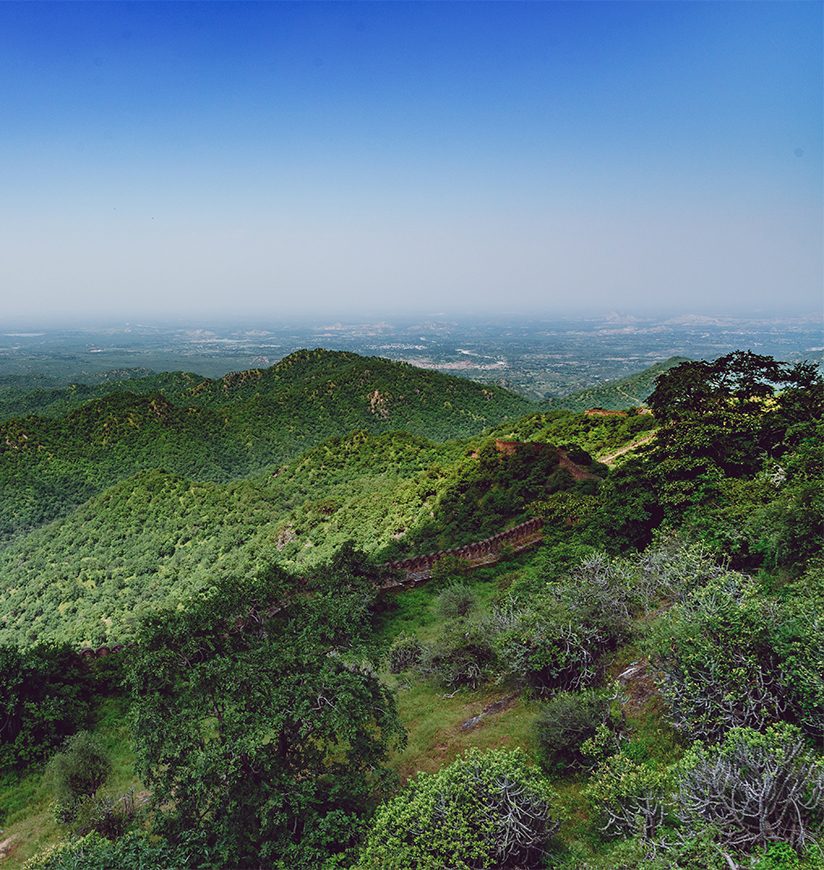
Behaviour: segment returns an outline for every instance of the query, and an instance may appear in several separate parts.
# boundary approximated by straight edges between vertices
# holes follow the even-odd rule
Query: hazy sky
[[[326,313],[409,310],[538,311],[645,307],[711,310],[767,305],[814,311],[822,305],[822,3],[551,3],[57,4],[0,2],[0,321],[24,317]]]

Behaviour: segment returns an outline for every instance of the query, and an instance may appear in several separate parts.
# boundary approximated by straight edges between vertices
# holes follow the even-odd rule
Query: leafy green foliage
[[[266,474],[228,484],[200,483],[157,471],[143,473],[113,486],[76,510],[67,519],[33,532],[0,553],[0,634],[22,644],[50,636],[92,646],[132,637],[137,619],[157,606],[176,606],[215,581],[259,572],[267,562],[310,564],[323,561],[348,540],[373,551],[428,513],[448,474],[440,464],[459,462],[464,449],[459,445],[438,446],[411,436],[394,434],[372,437],[356,432],[348,438],[328,441],[274,475]]]
[[[382,765],[390,747],[402,737],[393,700],[372,669],[361,645],[369,625],[374,584],[366,566],[350,554],[337,560],[309,582],[304,593],[289,595],[290,581],[275,569],[259,580],[221,584],[186,611],[173,611],[146,620],[130,676],[138,766],[160,809],[163,830],[177,843],[189,832],[198,832],[224,867],[275,860],[286,866],[318,866],[333,853],[352,845],[360,827],[360,815],[388,781]]]
[[[533,414],[495,428],[492,434],[503,439],[559,445],[577,445],[592,455],[598,455],[620,447],[636,438],[655,429],[659,424],[651,414],[632,413],[609,415],[599,415],[557,410],[546,413]]]
[[[400,539],[385,552],[393,557],[411,552],[436,551],[496,534],[506,524],[525,518],[527,505],[554,492],[597,485],[605,469],[581,451],[574,473],[588,478],[577,482],[570,470],[570,464],[559,450],[544,443],[533,442],[517,443],[503,449],[490,439],[455,466],[443,484],[430,519],[425,518],[412,533]]]
[[[298,567],[320,563],[348,540],[386,560],[405,552],[422,553],[496,533],[525,515],[525,499],[549,487],[556,456],[552,449],[538,450],[542,460],[534,465],[522,456],[504,456],[492,447],[480,449],[489,457],[489,473],[479,469],[479,461],[467,456],[468,446],[457,442],[439,445],[398,432],[374,437],[358,431],[346,438],[329,440],[279,470],[227,484],[200,483],[159,471],[147,471],[114,485],[54,525],[34,531],[0,552],[0,635],[22,644],[48,637],[94,646],[129,639],[140,616],[158,606],[184,605],[190,595],[218,580],[257,572],[270,561]]]
[[[627,636],[630,624],[631,574],[621,562],[609,560],[604,554],[595,554],[581,560],[571,573],[525,596],[512,598],[502,603],[493,614],[492,625],[495,647],[504,672],[517,681],[541,692],[582,689],[590,685],[597,675],[598,656]]]
[[[598,492],[601,502],[591,525],[599,538],[613,553],[629,547],[642,548],[650,543],[652,530],[666,520],[670,524],[693,528],[705,538],[721,545],[742,566],[755,567],[765,559],[787,568],[809,557],[821,542],[822,497],[821,492],[820,420],[824,411],[824,382],[814,366],[804,363],[791,367],[757,354],[737,352],[710,362],[688,362],[660,376],[650,402],[662,424],[655,439],[634,459],[618,469]],[[754,480],[762,472],[762,481]]]
[[[594,763],[598,756],[611,754],[617,749],[622,725],[622,715],[615,695],[608,690],[589,689],[578,692],[559,692],[541,706],[535,725],[539,757],[544,768],[548,771],[560,771],[566,769],[584,768]]]
[[[743,575],[728,573],[710,581],[664,615],[650,637],[653,661],[660,674],[660,690],[667,701],[674,724],[685,733],[713,740],[735,725],[760,728],[786,717],[806,725],[813,733],[820,734],[823,722],[824,670],[815,668],[821,661],[822,638],[820,612],[812,596],[807,599],[809,608],[783,607],[781,601],[763,594],[755,581]]]
[[[116,868],[120,870],[145,870],[162,867],[166,870],[190,870],[198,865],[192,862],[193,852],[182,848],[173,849],[163,842],[151,840],[145,833],[132,832],[118,839],[111,840],[96,833],[90,833],[79,839],[67,841],[51,847],[24,864],[24,870],[99,870],[103,868]]]
[[[72,649],[65,646],[42,644],[24,651],[6,646],[0,647],[0,768],[5,769],[22,766],[41,760],[66,737],[87,723],[91,712],[90,698],[94,683],[93,675]]]
[[[742,411],[760,410],[762,401],[772,395],[776,385],[790,382],[795,375],[786,373],[783,367],[771,357],[737,350],[710,363],[703,361],[687,361],[671,369],[657,378],[655,389],[648,399],[648,404],[659,418],[666,421],[695,413],[704,414],[712,410],[733,406]]]
[[[553,809],[555,795],[541,775],[528,765],[525,755],[519,751],[496,750],[483,753],[472,749],[435,774],[420,774],[396,797],[378,809],[358,865],[362,868],[385,868],[391,870],[413,867],[431,870],[447,866],[461,870],[476,868],[536,867],[558,826]]]

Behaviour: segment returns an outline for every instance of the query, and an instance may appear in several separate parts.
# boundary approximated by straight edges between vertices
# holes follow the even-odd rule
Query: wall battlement
[[[535,518],[496,535],[462,547],[439,551],[425,555],[385,564],[383,569],[398,575],[384,582],[382,588],[386,589],[413,586],[431,578],[433,569],[442,558],[452,557],[464,560],[473,568],[495,563],[501,559],[504,547],[517,553],[539,542],[543,535],[543,520]]]

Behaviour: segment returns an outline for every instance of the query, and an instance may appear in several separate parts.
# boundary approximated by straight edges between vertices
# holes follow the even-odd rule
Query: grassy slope
[[[419,771],[434,771],[471,746],[483,749],[518,745],[534,758],[537,747],[533,730],[535,720],[542,702],[520,692],[503,711],[489,715],[469,731],[460,726],[494,701],[513,698],[513,687],[489,683],[474,691],[463,689],[452,696],[428,682],[409,674],[394,676],[384,672],[383,678],[396,688],[401,717],[408,732],[408,746],[392,760],[403,781]],[[663,764],[675,761],[682,753],[682,744],[664,718],[662,701],[648,683],[641,686],[627,685],[624,709],[626,734],[635,758],[649,758]],[[608,860],[609,846],[594,836],[583,791],[585,777],[579,774],[552,777],[565,818],[559,836],[558,854],[553,859],[569,868],[581,866],[585,861]],[[414,634],[424,641],[434,638],[440,624],[436,609],[437,585],[432,583],[400,593],[378,632],[387,646],[399,633]],[[545,559],[540,549],[512,560],[471,573],[467,579],[476,593],[481,612],[487,612],[497,597],[521,574],[542,572]],[[605,664],[605,682],[612,679],[639,656],[637,648],[630,642],[611,653]]]
[[[476,691],[462,690],[452,695],[413,674],[392,675],[385,671],[381,675],[396,693],[401,719],[408,733],[408,745],[389,760],[403,781],[421,771],[434,771],[468,748],[523,747],[533,758],[536,748],[532,727],[541,701],[514,692],[513,687],[489,683]],[[19,845],[5,865],[15,869],[36,852],[65,836],[52,817],[49,791],[38,770],[19,780],[10,779],[0,785],[0,803],[7,811],[2,837],[18,837]],[[440,625],[436,605],[439,586],[434,582],[395,594],[377,624],[376,643],[385,649],[399,633],[415,634],[423,640],[434,638]],[[560,833],[561,856],[570,867],[604,855],[608,847],[593,837],[582,792],[583,780],[579,775],[553,779],[566,817]],[[628,732],[637,756],[647,756],[667,763],[682,751],[672,731],[663,720],[659,697],[629,690],[630,700],[625,707]],[[135,775],[123,703],[109,700],[103,704],[96,731],[111,752],[116,770],[106,789],[118,793],[142,787]],[[465,580],[475,589],[482,613],[523,573],[542,572],[546,563],[545,554],[539,549],[471,573]],[[630,643],[614,652],[607,663],[607,679],[614,676],[639,654]],[[505,710],[487,715],[475,728],[463,729],[461,725],[495,701],[511,699]]]
[[[36,853],[64,839],[64,831],[54,817],[51,792],[42,768],[33,768],[20,778],[9,776],[0,783],[0,803],[4,816],[1,825],[0,840],[11,838],[14,844],[9,856],[3,863],[3,867],[18,868]],[[96,723],[92,730],[105,748],[112,762],[112,772],[102,791],[119,796],[131,790],[139,797],[143,788],[135,774],[134,761],[126,718],[127,709],[123,701],[111,698],[101,705]]]

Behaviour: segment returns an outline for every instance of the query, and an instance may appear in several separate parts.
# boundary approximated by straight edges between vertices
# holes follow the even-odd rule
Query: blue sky
[[[161,316],[466,310],[509,312],[662,308],[709,311],[761,307],[816,310],[822,295],[822,5],[818,3],[386,3],[351,4],[137,3],[3,3],[0,11],[0,317],[72,314]]]

